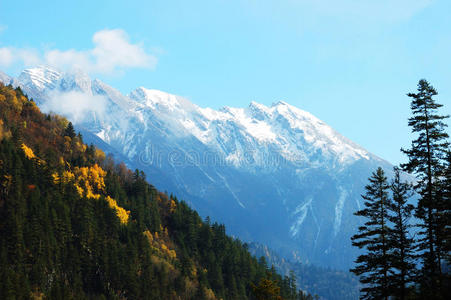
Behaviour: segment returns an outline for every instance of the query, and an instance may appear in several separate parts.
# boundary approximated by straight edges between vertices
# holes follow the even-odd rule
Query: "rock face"
[[[186,200],[204,216],[210,215],[214,220],[225,223],[230,232],[243,240],[264,243],[286,256],[307,262],[344,269],[350,266],[356,255],[356,250],[351,246],[350,236],[354,234],[359,223],[353,213],[363,205],[361,195],[370,173],[380,166],[390,173],[391,165],[352,142],[309,113],[283,102],[278,102],[269,107],[252,101],[247,108],[225,107],[219,110],[200,107],[179,96],[140,87],[126,96],[98,80],[92,80],[81,72],[64,73],[43,67],[25,70],[16,80],[0,74],[0,79],[19,86],[45,110],[64,114],[71,119],[89,140],[126,159],[131,167],[145,170],[149,181],[161,190],[166,190]]]

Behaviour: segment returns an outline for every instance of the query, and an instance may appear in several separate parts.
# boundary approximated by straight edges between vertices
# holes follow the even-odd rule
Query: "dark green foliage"
[[[444,161],[449,145],[447,140],[448,135],[444,130],[446,124],[442,121],[448,117],[440,115],[436,112],[442,105],[435,102],[433,96],[437,95],[437,91],[425,80],[419,80],[417,93],[409,93],[408,96],[413,99],[411,103],[412,117],[408,120],[413,133],[418,135],[408,150],[402,149],[409,159],[408,163],[402,165],[403,170],[413,174],[418,178],[415,188],[420,197],[416,210],[416,217],[420,219],[420,238],[418,242],[423,267],[421,273],[421,289],[424,297],[442,297],[446,288],[443,284],[444,280],[442,266],[444,255],[444,246],[446,238],[444,230],[447,222],[442,213],[445,203],[440,189],[441,177],[444,167]]]
[[[393,200],[388,208],[391,212],[389,216],[389,220],[393,224],[389,240],[391,251],[391,266],[393,271],[390,277],[390,281],[392,289],[391,293],[400,299],[405,299],[408,293],[408,287],[415,279],[415,275],[416,271],[415,266],[415,242],[409,233],[409,229],[413,226],[409,224],[414,206],[408,203],[409,198],[413,197],[413,188],[411,184],[401,181],[399,169],[395,168],[395,174],[390,186],[392,194]]]
[[[363,226],[359,227],[359,233],[351,238],[354,246],[366,249],[366,253],[359,256],[356,262],[358,266],[350,270],[360,277],[360,282],[365,285],[361,288],[362,299],[387,299],[394,296],[399,299],[405,299],[411,292],[411,284],[414,280],[416,271],[415,266],[415,242],[409,233],[409,223],[414,207],[407,202],[413,194],[413,188],[411,184],[401,181],[399,169],[395,168],[395,177],[389,185],[382,169],[378,168],[369,179],[370,183],[366,188],[367,192],[362,196],[365,200],[365,209],[358,211],[356,215],[366,217],[368,221]],[[387,190],[391,190],[391,198]]]
[[[364,225],[359,227],[359,233],[355,235],[351,238],[353,245],[366,250],[366,253],[359,256],[356,261],[356,267],[350,270],[360,277],[360,282],[365,285],[361,290],[364,293],[360,299],[387,299],[390,295],[390,289],[389,274],[391,258],[389,238],[391,233],[387,223],[389,222],[388,207],[392,204],[388,194],[389,186],[382,168],[378,168],[369,179],[370,183],[365,188],[367,193],[363,196],[365,208],[356,212],[355,215],[365,217],[367,220]]]
[[[259,285],[256,285],[252,284],[252,289],[256,299],[259,300],[276,300],[281,299],[280,292],[280,287],[276,284],[278,283],[271,280],[271,275],[267,273],[267,277],[261,278],[258,284]]]
[[[72,139],[76,136],[75,132],[72,122],[69,122],[64,132],[65,137],[66,136],[68,136]]]

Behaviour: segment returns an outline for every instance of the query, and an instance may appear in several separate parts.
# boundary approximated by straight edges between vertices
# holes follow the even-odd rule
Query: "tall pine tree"
[[[415,216],[421,220],[420,229],[420,237],[418,245],[421,255],[423,265],[420,280],[423,297],[431,296],[437,298],[443,294],[443,273],[441,267],[444,253],[443,249],[444,239],[441,214],[443,207],[442,193],[440,191],[440,179],[443,172],[444,159],[449,145],[447,141],[448,135],[444,130],[446,124],[442,121],[448,117],[440,115],[436,112],[442,105],[435,102],[433,98],[438,93],[425,79],[419,80],[417,93],[409,93],[408,97],[412,98],[411,107],[413,116],[409,120],[409,125],[418,137],[412,141],[411,149],[401,149],[409,158],[408,163],[401,165],[404,170],[417,176],[418,180],[414,188],[420,196]]]
[[[364,225],[359,227],[359,233],[351,237],[352,245],[362,249],[366,249],[366,253],[359,256],[356,261],[357,266],[349,271],[354,273],[360,277],[360,282],[365,285],[361,290],[362,294],[360,299],[387,299],[390,295],[391,291],[389,279],[390,277],[390,264],[391,260],[389,236],[390,236],[390,228],[386,225],[389,220],[388,207],[392,205],[388,194],[389,186],[383,170],[379,167],[372,175],[369,179],[370,183],[365,188],[367,192],[363,196],[365,208],[356,212],[355,215],[368,218]]]
[[[72,122],[69,122],[65,130],[64,134],[65,136],[69,136],[72,139],[76,136],[74,128]]]
[[[399,169],[395,168],[395,172],[394,177],[390,184],[393,200],[388,208],[391,211],[389,219],[394,225],[389,238],[390,247],[392,248],[391,263],[392,268],[396,270],[392,275],[390,280],[392,284],[394,294],[397,298],[402,300],[406,298],[408,290],[408,285],[414,281],[415,267],[415,243],[414,238],[410,237],[409,230],[412,226],[409,222],[413,212],[414,206],[408,203],[409,198],[413,196],[413,188],[411,184],[407,182],[402,182]]]

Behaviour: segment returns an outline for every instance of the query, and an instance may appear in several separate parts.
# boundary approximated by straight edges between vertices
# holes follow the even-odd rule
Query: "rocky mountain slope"
[[[255,102],[244,108],[225,107],[219,110],[200,107],[181,97],[160,91],[139,87],[127,96],[98,80],[92,80],[80,71],[65,73],[45,67],[24,70],[16,79],[0,74],[0,80],[20,87],[46,111],[53,111],[66,115],[83,133],[86,139],[110,148],[105,151],[126,157],[131,167],[143,169],[153,184],[186,200],[204,216],[210,215],[213,219],[226,224],[231,233],[246,241],[254,241],[266,244],[285,256],[307,262],[344,269],[349,267],[356,255],[349,238],[356,230],[359,221],[352,215],[362,204],[361,194],[371,172],[379,165],[390,171],[391,165],[352,142],[309,113],[281,101],[269,107]]]
[[[104,152],[92,145],[85,145],[82,136],[77,135],[71,123],[61,116],[41,113],[35,103],[25,96],[20,88],[6,87],[0,83],[0,299],[171,299],[175,300],[260,299],[313,300],[311,296],[297,288],[294,277],[281,276],[261,259],[252,256],[245,244],[239,240],[228,236],[224,225],[202,220],[199,215],[184,202],[157,190],[147,182],[144,172],[134,172],[106,157]]]

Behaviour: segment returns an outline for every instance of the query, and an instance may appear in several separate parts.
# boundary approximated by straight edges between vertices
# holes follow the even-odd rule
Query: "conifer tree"
[[[444,248],[445,258],[451,266],[451,151],[448,151],[447,158],[446,167],[444,171],[442,185],[442,191],[444,203],[443,218],[446,222],[444,226],[445,242]]]
[[[396,271],[391,277],[391,281],[394,293],[398,298],[402,300],[406,298],[408,284],[414,280],[415,268],[415,241],[409,234],[409,228],[413,227],[409,223],[414,207],[406,201],[413,196],[413,188],[411,184],[407,182],[402,182],[400,176],[400,170],[395,167],[395,174],[390,186],[392,192],[393,200],[388,208],[392,213],[388,218],[394,225],[389,238],[390,247],[392,248],[391,265]]]
[[[280,288],[277,284],[277,282],[272,280],[271,275],[268,271],[265,277],[261,278],[259,283],[257,286],[253,284],[251,284],[252,290],[254,295],[257,300],[277,300],[282,299],[280,295]]]
[[[359,256],[356,261],[357,266],[350,271],[361,277],[359,281],[365,285],[361,290],[362,294],[360,299],[387,299],[390,295],[390,285],[389,281],[390,275],[390,264],[391,258],[389,238],[390,234],[390,228],[386,225],[389,220],[388,209],[391,205],[390,199],[388,195],[389,186],[383,170],[379,167],[372,175],[369,179],[369,183],[365,188],[367,192],[363,196],[365,208],[356,212],[355,215],[368,218],[364,225],[359,227],[359,232],[352,237],[352,245],[367,250],[366,253]]]
[[[65,130],[64,134],[65,136],[69,136],[72,139],[76,136],[74,128],[72,122],[69,122]]]
[[[409,158],[408,163],[400,165],[403,170],[416,175],[418,180],[415,186],[415,190],[420,196],[415,215],[421,220],[418,245],[423,266],[420,275],[420,283],[423,296],[440,297],[443,281],[441,266],[443,259],[443,246],[444,242],[443,227],[445,220],[441,217],[444,203],[440,189],[440,179],[443,172],[444,159],[449,145],[447,141],[448,135],[444,130],[446,124],[442,121],[448,117],[440,115],[436,112],[442,105],[435,102],[433,98],[438,92],[423,78],[418,84],[417,93],[409,93],[408,95],[412,100],[411,105],[412,115],[408,123],[412,130],[418,137],[412,141],[411,149],[401,149]]]

